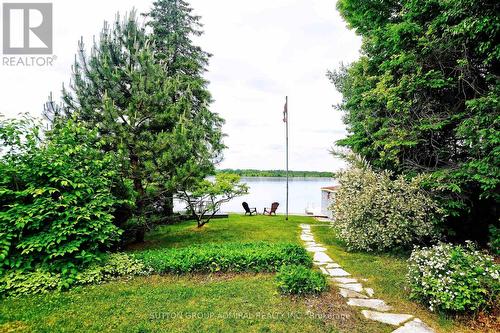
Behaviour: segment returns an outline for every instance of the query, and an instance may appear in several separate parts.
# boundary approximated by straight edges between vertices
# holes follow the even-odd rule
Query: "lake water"
[[[270,207],[272,202],[276,201],[280,203],[277,213],[285,213],[286,195],[286,178],[276,177],[242,177],[241,181],[249,186],[249,194],[242,197],[238,197],[223,205],[221,211],[231,213],[236,212],[240,213],[244,212],[241,202],[246,201],[250,207],[256,207],[259,213],[262,213],[264,207]],[[306,206],[317,210],[321,210],[321,187],[330,186],[337,184],[332,178],[328,178],[306,177],[306,178],[295,177],[289,179],[289,214],[305,214]]]

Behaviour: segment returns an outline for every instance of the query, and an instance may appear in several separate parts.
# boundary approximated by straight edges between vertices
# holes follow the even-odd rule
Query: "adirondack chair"
[[[264,210],[263,214],[266,215],[266,214],[269,215],[275,214],[276,216],[276,211],[279,205],[279,203],[277,202],[273,202],[270,209],[266,208],[264,208]]]
[[[255,208],[250,208],[247,202],[243,202],[242,205],[245,211],[245,215],[250,214],[248,215],[252,216],[252,214],[257,214],[257,209]]]

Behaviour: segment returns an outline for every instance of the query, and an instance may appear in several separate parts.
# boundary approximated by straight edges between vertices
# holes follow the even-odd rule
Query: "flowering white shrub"
[[[338,235],[346,244],[350,250],[381,251],[397,248],[410,248],[415,244],[423,244],[428,241],[437,240],[439,234],[437,226],[439,224],[441,211],[435,202],[421,187],[423,177],[416,177],[408,181],[401,176],[393,180],[390,172],[376,172],[365,162],[357,158],[353,158],[352,165],[349,169],[339,172],[336,176],[340,184],[331,208],[335,219],[334,226]]]
[[[468,311],[475,311],[489,308],[499,300],[500,284],[500,265],[495,264],[492,257],[475,249],[472,243],[468,242],[465,246],[454,246],[450,244],[442,243],[429,248],[415,248],[409,260],[408,280],[411,290],[411,298],[419,301],[429,307],[431,311],[463,312]]]

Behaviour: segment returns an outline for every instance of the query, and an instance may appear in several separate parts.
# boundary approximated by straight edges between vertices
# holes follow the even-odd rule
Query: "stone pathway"
[[[361,312],[365,318],[399,327],[392,332],[395,333],[435,333],[433,330],[419,319],[410,314],[391,313],[392,307],[380,299],[374,298],[374,291],[370,288],[366,288],[355,278],[349,273],[343,269],[326,254],[326,248],[321,244],[315,243],[310,224],[301,224],[302,232],[300,237],[305,242],[307,251],[313,253],[313,260],[315,265],[336,284],[339,289],[342,296],[347,299],[347,304],[362,309]]]

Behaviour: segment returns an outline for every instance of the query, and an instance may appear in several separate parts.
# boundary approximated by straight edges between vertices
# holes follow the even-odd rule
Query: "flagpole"
[[[288,125],[289,127],[288,120],[288,96],[286,96],[286,102],[285,106],[286,110],[286,221],[288,221],[289,205],[289,161],[288,142],[288,129],[289,131]]]

